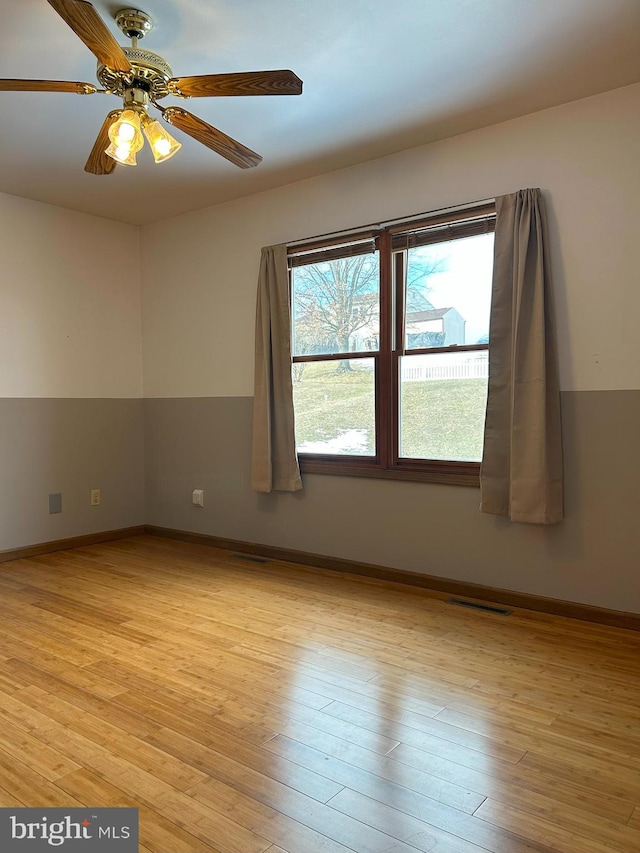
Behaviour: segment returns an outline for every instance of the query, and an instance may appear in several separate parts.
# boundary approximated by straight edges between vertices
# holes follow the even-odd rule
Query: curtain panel
[[[546,220],[540,189],[526,189],[496,199],[496,225],[489,353],[489,384],[481,475],[481,511],[506,516],[512,521],[545,524],[559,523],[563,517],[563,472],[558,367],[553,319]]]
[[[284,491],[296,491],[302,489],[302,485],[295,446],[294,412],[291,367],[291,320],[286,245],[262,248],[257,297],[255,339],[255,365],[252,452],[252,489],[259,492]]]

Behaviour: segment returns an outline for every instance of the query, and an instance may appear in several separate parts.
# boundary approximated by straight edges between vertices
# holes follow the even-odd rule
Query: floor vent
[[[482,611],[505,616],[509,615],[513,612],[508,609],[498,607],[457,598],[449,598],[446,603]]]
[[[235,559],[239,559],[244,561],[248,561],[256,563],[267,563],[270,561],[266,558],[257,556],[254,556],[249,554],[235,553],[230,556]]]

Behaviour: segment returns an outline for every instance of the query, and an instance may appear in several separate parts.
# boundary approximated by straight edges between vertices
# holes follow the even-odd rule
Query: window
[[[309,243],[290,250],[293,375],[296,440],[302,470],[471,484],[478,482],[487,394],[489,323],[495,218],[494,206],[486,206],[352,235],[339,241]]]

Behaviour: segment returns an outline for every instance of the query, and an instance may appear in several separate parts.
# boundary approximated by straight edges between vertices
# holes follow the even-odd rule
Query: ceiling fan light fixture
[[[172,137],[162,126],[156,119],[147,118],[143,123],[143,131],[148,141],[156,163],[160,163],[169,159],[180,150],[182,144]]]

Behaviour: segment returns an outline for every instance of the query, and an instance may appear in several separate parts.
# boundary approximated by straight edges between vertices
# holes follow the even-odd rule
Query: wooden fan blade
[[[277,70],[273,71],[219,74],[174,78],[169,81],[169,87],[179,91],[174,93],[192,97],[264,95],[301,95],[303,83],[291,70]]]
[[[112,124],[121,114],[123,110],[114,110],[109,113],[105,119],[99,132],[86,164],[84,168],[86,172],[97,175],[104,175],[112,173],[117,165],[116,161],[105,153],[105,149],[109,146],[109,141],[108,131]]]
[[[178,107],[170,107],[162,110],[164,118],[170,123],[241,168],[250,168],[258,165],[261,161],[262,157],[198,117]]]
[[[106,26],[102,19],[91,4],[85,0],[48,0],[49,3],[85,44],[94,54],[100,63],[116,71],[131,72],[132,67],[122,49]]]
[[[21,79],[0,79],[0,91],[20,91],[43,92],[58,92],[84,94],[94,94],[98,89],[92,84],[80,82],[55,81],[43,80]]]

